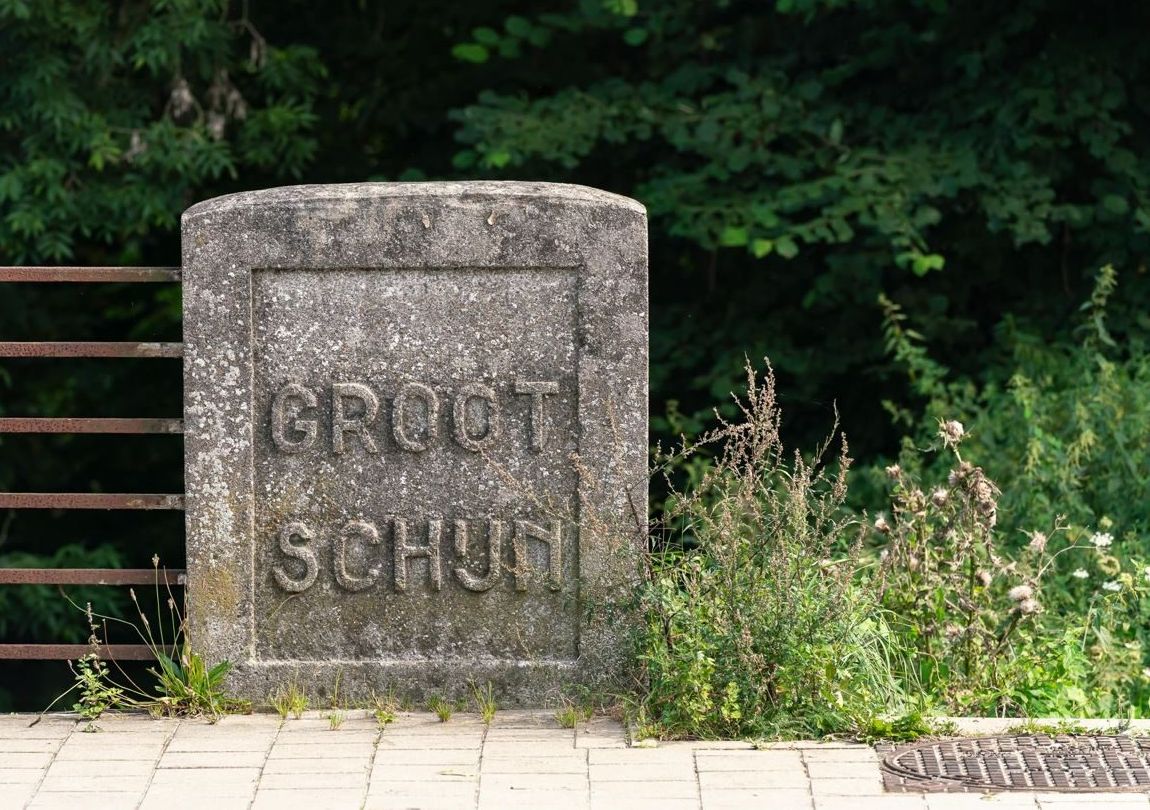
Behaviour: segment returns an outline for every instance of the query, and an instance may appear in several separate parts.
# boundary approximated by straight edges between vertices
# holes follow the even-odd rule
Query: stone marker
[[[634,583],[634,552],[646,514],[647,392],[647,270],[645,209],[632,200],[585,187],[553,184],[473,182],[304,186],[230,195],[197,204],[183,216],[187,542],[191,642],[210,659],[232,661],[231,689],[257,702],[288,681],[322,696],[336,687],[349,699],[390,690],[417,699],[465,694],[469,682],[493,684],[504,704],[541,705],[554,700],[564,683],[594,684],[620,675],[628,624],[608,610]]]

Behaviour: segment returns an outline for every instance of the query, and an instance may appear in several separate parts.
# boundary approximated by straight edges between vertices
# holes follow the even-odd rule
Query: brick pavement
[[[116,716],[99,720],[100,732],[84,732],[85,723],[54,715],[31,727],[28,715],[0,716],[0,808],[135,810],[261,810],[324,809],[516,810],[523,808],[598,810],[721,810],[762,807],[771,810],[975,810],[979,808],[1050,810],[1150,807],[1145,794],[884,794],[876,755],[869,747],[840,743],[779,743],[757,750],[744,743],[662,743],[655,747],[628,747],[624,728],[608,718],[595,718],[573,730],[560,728],[551,713],[500,711],[489,728],[474,715],[458,714],[445,724],[428,714],[403,714],[382,730],[364,712],[351,712],[336,731],[322,712],[282,721],[275,715],[230,716],[213,725],[200,721],[156,720],[141,716]]]

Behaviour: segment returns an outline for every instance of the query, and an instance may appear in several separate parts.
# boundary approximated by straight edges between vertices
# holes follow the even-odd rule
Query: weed
[[[1070,720],[1042,721],[1027,719],[1008,728],[1007,733],[1013,735],[1025,735],[1029,736],[1038,735],[1056,736],[1062,735],[1086,734],[1090,732],[1082,723]]]
[[[432,696],[428,702],[428,708],[431,712],[435,713],[441,723],[445,723],[449,721],[454,711],[452,703],[438,696]]]
[[[556,711],[555,717],[560,726],[570,729],[576,727],[579,722],[585,722],[591,718],[593,712],[591,708],[587,706],[581,706],[573,702],[564,700],[562,707]]]
[[[494,696],[494,689],[491,683],[487,682],[485,686],[481,688],[477,684],[471,683],[471,695],[477,709],[486,725],[490,725],[493,720],[497,710],[497,705]]]
[[[279,686],[269,697],[269,701],[280,717],[286,719],[289,713],[298,720],[309,705],[309,700],[306,694],[294,680],[286,684]]]
[[[638,653],[645,687],[637,717],[639,727],[656,727],[659,736],[707,738],[805,736],[854,731],[873,718],[908,703],[896,676],[901,655],[874,587],[860,579],[862,526],[845,508],[847,470],[851,464],[844,439],[837,459],[826,459],[830,439],[809,458],[785,453],[779,434],[781,419],[769,364],[762,379],[748,363],[746,396],[736,401],[741,418],[734,423],[720,419],[720,427],[671,455],[656,454],[657,465],[666,472],[668,497],[662,522],[657,526],[642,593],[643,625]],[[687,487],[676,486],[669,472],[686,470],[692,475]]]
[[[79,692],[79,698],[72,708],[82,719],[90,721],[98,719],[105,711],[118,705],[123,697],[123,690],[110,683],[108,666],[100,657],[97,646],[92,652],[76,661],[72,668],[75,679],[75,687]]]
[[[346,718],[346,714],[343,710],[333,709],[327,716],[329,723],[329,728],[334,731],[339,729],[342,725]]]
[[[154,557],[156,604],[161,605],[160,580],[164,581],[167,592],[168,622],[171,635],[167,637],[164,618],[159,615],[155,632],[133,589],[129,592],[138,614],[139,624],[95,612],[90,603],[82,609],[69,599],[69,603],[86,615],[90,631],[89,642],[92,651],[71,665],[75,681],[72,687],[54,700],[44,712],[73,690],[79,690],[80,697],[74,708],[83,718],[93,720],[108,709],[143,709],[155,716],[204,716],[213,721],[226,712],[250,711],[250,703],[231,698],[224,690],[223,681],[231,665],[226,660],[209,667],[200,655],[189,647],[186,638],[184,617],[177,605],[165,575],[161,577],[158,555]],[[116,682],[110,668],[100,655],[100,648],[105,643],[109,622],[131,628],[149,648],[157,664],[146,671],[156,679],[151,691],[141,687],[116,664],[122,682]]]
[[[386,695],[380,696],[373,693],[371,699],[371,709],[378,725],[381,729],[395,720],[398,712],[399,704],[393,693],[389,691]]]

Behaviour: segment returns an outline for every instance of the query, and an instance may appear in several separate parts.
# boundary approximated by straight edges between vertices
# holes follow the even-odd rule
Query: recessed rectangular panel
[[[254,621],[257,657],[267,659],[471,658],[574,659],[577,652],[577,542],[568,519],[576,510],[576,483],[569,459],[577,450],[577,273],[573,270],[395,270],[355,269],[334,271],[256,270],[252,278],[255,495]]]

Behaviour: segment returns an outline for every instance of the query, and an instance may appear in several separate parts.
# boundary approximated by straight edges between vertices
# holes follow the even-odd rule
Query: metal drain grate
[[[1150,790],[1150,738],[1133,738],[1125,736],[1063,735],[1033,735],[943,740],[897,747],[880,746],[878,750],[883,756],[882,768],[886,789],[896,791],[1021,791],[1059,792],[1140,791]]]

